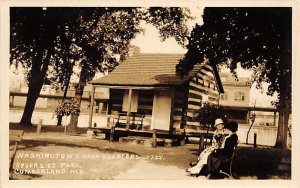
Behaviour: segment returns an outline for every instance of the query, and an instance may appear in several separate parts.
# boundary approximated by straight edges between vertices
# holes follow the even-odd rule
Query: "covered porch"
[[[118,128],[122,128],[126,130],[147,131],[151,131],[155,129],[167,131],[171,133],[173,131],[173,115],[174,111],[172,110],[174,106],[174,87],[145,87],[137,86],[133,87],[127,86],[113,86],[93,85],[92,88],[90,105],[89,120],[89,127],[96,127],[92,125],[93,120],[94,104],[95,104],[94,97],[94,92],[96,87],[105,87],[109,88],[109,92],[110,98],[107,104],[106,111],[107,120],[107,124],[100,127],[105,127],[109,128],[113,127]]]

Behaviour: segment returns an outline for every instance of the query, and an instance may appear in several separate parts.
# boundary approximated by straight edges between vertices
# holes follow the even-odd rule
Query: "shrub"
[[[227,113],[224,108],[218,105],[206,102],[202,103],[201,102],[201,107],[193,114],[195,115],[202,126],[210,127],[212,128],[216,119],[219,118],[220,118],[224,121],[225,125],[227,121]]]
[[[80,104],[77,100],[73,98],[74,99],[66,99],[59,102],[59,105],[55,111],[56,115],[59,116],[64,116],[75,115],[79,115],[80,111]]]

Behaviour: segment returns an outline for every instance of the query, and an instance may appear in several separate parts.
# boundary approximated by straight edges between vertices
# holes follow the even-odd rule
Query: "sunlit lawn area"
[[[189,162],[196,160],[199,154],[198,149],[198,144],[190,144],[170,148],[160,147],[153,148],[148,146],[130,143],[111,142],[101,139],[91,139],[86,136],[86,129],[82,128],[78,129],[78,136],[73,136],[64,134],[64,128],[55,126],[43,126],[41,135],[36,133],[36,126],[30,127],[22,127],[16,124],[11,124],[9,129],[21,129],[25,131],[24,136],[14,161],[14,169],[20,168],[19,171],[14,171],[10,174],[12,179],[195,179],[195,177],[187,176],[185,172]],[[233,171],[235,179],[290,179],[291,175],[291,150],[286,150],[271,148],[264,148],[260,147],[256,148],[249,146],[240,145],[237,150],[233,166]],[[48,172],[44,171],[37,174],[20,174],[24,171],[20,171],[22,163],[22,169],[36,169],[40,167],[36,165],[48,165]],[[42,158],[47,155],[53,154],[53,158]],[[25,166],[26,164],[34,165],[34,162],[36,166]],[[206,178],[199,176],[198,180]],[[54,154],[59,156],[55,158]]]

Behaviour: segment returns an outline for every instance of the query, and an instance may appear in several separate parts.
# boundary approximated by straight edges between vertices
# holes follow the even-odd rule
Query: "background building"
[[[243,109],[234,107],[249,107],[250,105],[250,93],[251,85],[249,82],[249,78],[243,77],[245,78],[240,78],[236,79],[231,73],[221,73],[220,76],[224,90],[224,94],[221,94],[220,97],[219,104],[222,106],[226,107],[229,117],[227,117],[231,120],[235,120],[240,124],[248,124],[249,120],[249,112],[247,108]]]
[[[220,73],[221,80],[224,88],[224,94],[221,94],[220,97],[219,104],[227,110],[228,114],[228,119],[237,121],[239,124],[239,128],[238,132],[240,143],[254,143],[254,135],[256,135],[256,142],[260,145],[264,145],[273,146],[275,143],[277,135],[278,124],[278,112],[276,112],[276,109],[269,106],[256,106],[256,103],[251,102],[251,94],[250,96],[251,85],[249,82],[249,78],[240,78],[236,79],[231,73]]]

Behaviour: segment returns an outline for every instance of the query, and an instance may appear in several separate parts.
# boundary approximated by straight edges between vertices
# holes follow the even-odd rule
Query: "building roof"
[[[249,83],[227,83],[223,82],[225,83],[222,82],[222,85],[226,87],[226,86],[229,87],[251,87],[251,84]]]
[[[118,66],[109,74],[98,79],[89,82],[94,85],[124,86],[174,86],[183,84],[187,82],[199,72],[201,68],[203,68],[206,62],[196,65],[192,71],[190,71],[188,76],[181,78],[176,75],[176,66],[181,58],[183,58],[184,54],[164,54],[144,53],[140,53],[134,55],[130,57]]]
[[[251,87],[251,83],[248,81],[251,80],[247,77],[239,77],[237,81],[236,78],[230,73],[226,73],[222,72],[224,73],[220,73],[220,76],[222,81],[222,85],[226,87]]]

